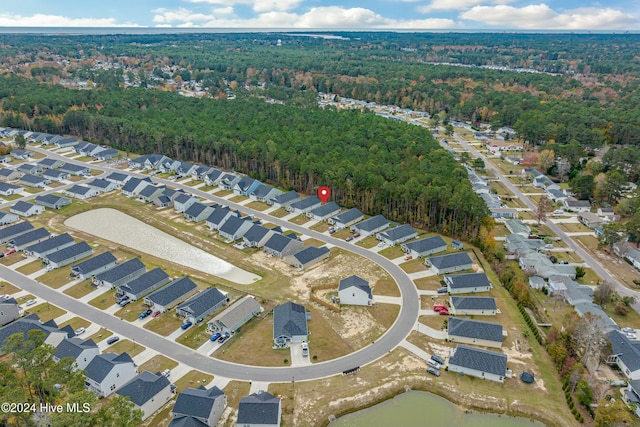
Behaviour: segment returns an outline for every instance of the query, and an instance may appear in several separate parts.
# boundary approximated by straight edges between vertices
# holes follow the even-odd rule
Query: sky
[[[1,0],[0,27],[183,27],[279,29],[336,29],[443,30],[538,30],[583,31],[640,31],[640,1],[634,0],[430,0],[170,0]]]

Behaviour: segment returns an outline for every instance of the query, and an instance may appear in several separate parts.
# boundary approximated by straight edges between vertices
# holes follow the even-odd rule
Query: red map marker
[[[322,186],[318,188],[317,194],[319,199],[321,200],[322,204],[326,204],[330,196],[331,192],[328,186]]]

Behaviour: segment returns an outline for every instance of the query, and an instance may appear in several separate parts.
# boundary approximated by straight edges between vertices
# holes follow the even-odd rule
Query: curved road
[[[153,180],[182,189],[197,196],[205,198],[251,214],[257,217],[363,256],[378,264],[389,273],[399,286],[402,300],[401,309],[397,319],[390,329],[375,342],[360,350],[340,358],[303,367],[261,367],[236,364],[223,361],[200,354],[190,349],[144,329],[105,313],[87,304],[81,303],[66,295],[26,277],[6,267],[0,265],[0,277],[31,293],[64,309],[96,323],[120,335],[133,339],[138,343],[176,360],[205,372],[234,379],[273,382],[285,382],[293,380],[311,380],[341,373],[346,370],[365,365],[378,359],[392,350],[410,333],[418,318],[420,298],[412,281],[403,270],[389,260],[369,250],[248,208],[182,184],[158,179]],[[35,150],[45,153],[52,158],[57,158],[67,162],[86,165],[86,163],[73,160],[59,154],[36,148]],[[126,173],[135,176],[145,176],[140,174],[98,165],[91,165],[92,168],[108,172]]]

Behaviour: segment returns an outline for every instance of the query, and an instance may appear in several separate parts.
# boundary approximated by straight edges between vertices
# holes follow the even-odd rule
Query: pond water
[[[73,228],[162,259],[222,278],[238,284],[249,284],[260,279],[261,277],[237,267],[181,240],[143,222],[135,218],[111,208],[100,208],[81,213],[67,219],[64,224]]]
[[[342,417],[331,423],[328,427],[391,427],[395,426],[412,427],[544,427],[544,425],[529,419],[474,412],[467,413],[447,400],[431,393],[419,391],[410,391],[372,407]]]

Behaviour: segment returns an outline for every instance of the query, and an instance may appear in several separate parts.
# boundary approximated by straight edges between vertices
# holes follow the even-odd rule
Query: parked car
[[[637,337],[636,334],[632,333],[626,333],[627,338],[630,339],[634,340],[638,338]]]
[[[219,343],[223,343],[230,338],[230,336],[227,332],[226,334],[221,336],[218,340]]]
[[[437,303],[439,304],[434,304],[433,310],[437,312],[440,312],[442,310],[448,310],[447,306],[443,305],[445,304]]]
[[[437,377],[441,376],[440,375],[440,371],[436,369],[432,368],[428,368],[427,371],[428,373],[433,375]]]
[[[445,308],[439,311],[440,316],[441,315],[444,316],[448,316],[450,314],[448,308]]]
[[[185,330],[192,326],[192,322],[188,321],[186,322],[181,325],[181,329]]]
[[[445,362],[443,358],[435,354],[431,355],[431,360],[432,360],[440,364],[440,365],[444,365]]]
[[[5,255],[5,253],[0,253],[0,258],[3,258]]]
[[[170,369],[164,369],[166,370],[162,371],[162,375],[168,378],[169,377],[171,372]]]
[[[427,360],[427,364],[431,367],[436,369],[440,369],[441,365],[441,364],[433,360]]]
[[[28,306],[30,306],[36,304],[37,300],[35,299],[31,299],[27,301],[25,305]]]
[[[160,311],[156,311],[150,315],[153,317],[156,317],[162,313]]]
[[[348,237],[344,240],[347,242],[349,242],[353,240],[353,237],[349,236],[351,237]]]
[[[563,265],[567,265],[570,263],[567,261],[560,261],[559,264]]]
[[[330,228],[329,230],[329,234],[333,234],[337,231],[333,228]]]
[[[149,316],[150,315],[146,312],[148,311],[146,311],[142,312],[139,316],[139,319],[143,319]]]
[[[221,333],[216,333],[212,335],[211,334],[210,341],[215,341],[219,339],[222,335]]]
[[[353,236],[353,238],[358,238],[362,235],[359,233],[355,233]]]
[[[630,327],[625,327],[621,329],[623,330],[622,331],[626,333],[635,333],[635,329]]]
[[[301,347],[302,349],[302,355],[303,357],[307,357],[309,353],[308,348],[308,344],[306,343],[302,343]]]
[[[131,303],[131,300],[129,299],[127,299],[122,301],[118,304],[122,307],[124,307],[130,303]]]
[[[15,249],[11,249],[4,254],[6,256],[13,254],[17,252],[18,251],[14,248]]]
[[[114,337],[110,337],[107,341],[107,344],[110,345],[116,343],[121,338],[118,336],[112,336]]]
[[[446,287],[440,287],[442,288],[438,288],[437,291],[438,294],[446,294],[448,292],[448,288]]]
[[[553,244],[545,244],[544,248],[547,249],[552,249],[554,248]]]
[[[122,302],[130,299],[129,296],[125,295],[123,296],[122,296],[116,300],[116,303],[120,304]]]
[[[561,210],[555,210],[553,213],[553,214],[558,215],[564,214],[563,213],[563,211]]]
[[[380,247],[384,247],[386,244],[385,242],[381,242],[376,246]]]
[[[83,334],[86,330],[84,327],[81,327],[75,330],[75,335],[79,335]]]
[[[407,255],[404,259],[406,261],[408,261],[414,258],[413,257],[412,255]]]

